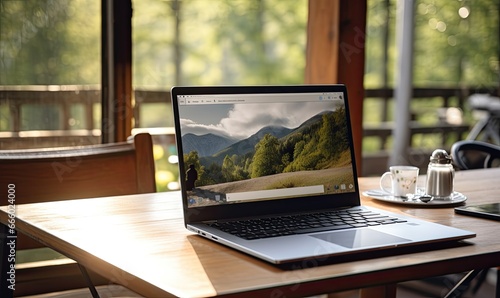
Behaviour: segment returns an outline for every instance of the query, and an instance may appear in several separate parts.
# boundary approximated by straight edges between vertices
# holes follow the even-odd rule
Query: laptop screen
[[[334,194],[356,193],[355,174],[346,99],[345,89],[332,88],[319,91],[303,90],[298,89],[293,92],[274,92],[270,89],[259,92],[252,91],[247,93],[241,91],[232,93],[225,90],[219,93],[210,91],[206,95],[199,91],[183,93],[173,90],[175,109],[178,146],[182,188],[185,194],[188,208],[202,207],[218,205],[250,203],[265,201],[324,196],[331,199]]]

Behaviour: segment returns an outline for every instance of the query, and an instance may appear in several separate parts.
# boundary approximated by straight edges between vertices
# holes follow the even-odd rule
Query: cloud
[[[180,119],[180,124],[182,128],[183,133],[192,133],[198,135],[202,135],[211,133],[214,134],[228,136],[221,125],[210,125],[195,123],[197,122],[187,119]]]

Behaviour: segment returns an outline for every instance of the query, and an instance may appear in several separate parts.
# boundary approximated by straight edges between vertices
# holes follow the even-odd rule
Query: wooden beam
[[[122,142],[127,140],[131,134],[133,119],[132,89],[132,0],[121,1],[115,0],[102,0],[102,43],[102,143]]]
[[[340,3],[340,15],[339,24],[340,28],[338,68],[338,82],[346,84],[349,94],[349,102],[352,127],[358,173],[361,173],[362,147],[362,129],[363,107],[364,93],[365,41],[367,0],[342,0]]]
[[[349,104],[358,173],[361,173],[362,147],[362,125],[364,90],[363,80],[364,76],[364,67],[367,0],[309,0],[308,33],[305,80],[305,84],[319,84],[342,83],[346,85],[349,93]]]
[[[329,84],[338,82],[337,72],[339,45],[339,0],[310,0],[309,5],[307,35],[306,67],[305,80],[305,84]]]
[[[116,131],[115,142],[124,142],[131,135],[133,114],[132,97],[132,0],[124,1],[115,1],[114,10],[115,19],[113,31],[114,31],[114,49],[115,85],[115,103],[116,105],[115,114]]]

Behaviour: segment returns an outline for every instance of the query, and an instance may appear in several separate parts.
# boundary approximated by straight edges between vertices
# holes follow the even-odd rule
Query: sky
[[[313,116],[321,112],[334,110],[333,102],[308,102],[292,103],[282,103],[266,104],[264,109],[262,103],[247,104],[215,105],[200,105],[180,106],[181,118],[180,122],[182,130],[182,134],[191,133],[198,135],[202,135],[210,133],[233,138],[238,140],[246,138],[254,134],[263,127],[271,125],[283,126],[289,128],[295,128]]]

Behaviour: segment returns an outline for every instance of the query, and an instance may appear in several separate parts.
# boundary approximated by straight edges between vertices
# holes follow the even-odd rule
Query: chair
[[[473,111],[473,115],[475,114],[479,116],[478,121],[470,131],[466,139],[469,140],[473,140],[490,141],[500,146],[500,98],[492,96],[488,94],[473,94],[468,98],[469,105]]]
[[[22,204],[73,199],[121,195],[156,192],[155,171],[151,136],[147,133],[141,133],[129,138],[128,142],[76,147],[43,149],[39,150],[0,150],[0,184],[3,188],[9,185],[15,185],[16,193],[16,204]],[[35,263],[42,266],[31,266],[23,264],[16,265],[16,288],[15,295],[32,295],[42,293],[67,290],[86,286],[75,261],[53,260]],[[17,251],[44,247],[39,243],[21,234],[17,238]],[[93,284],[106,284],[110,282],[95,274]]]
[[[463,170],[486,168],[496,167],[500,166],[500,146],[495,145],[479,141],[467,140],[459,141],[453,144],[451,148],[451,153],[454,163],[458,169]]]

